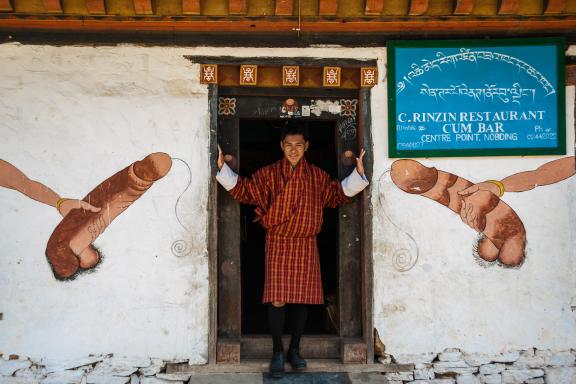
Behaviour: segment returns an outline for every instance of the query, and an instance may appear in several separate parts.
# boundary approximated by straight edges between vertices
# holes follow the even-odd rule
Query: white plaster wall
[[[391,181],[389,171],[393,159],[387,158],[387,136],[386,84],[382,83],[373,92],[372,107],[374,151],[373,201],[375,214],[374,226],[374,321],[389,354],[404,354],[434,352],[456,347],[468,352],[497,353],[508,349],[533,347],[562,350],[576,347],[576,314],[571,306],[576,306],[576,270],[575,197],[576,177],[557,184],[522,193],[506,193],[503,198],[519,215],[527,231],[527,259],[520,269],[506,269],[496,266],[485,268],[476,264],[471,252],[476,233],[461,222],[460,217],[432,200],[402,192]],[[517,172],[533,169],[558,157],[490,157],[486,158],[451,158],[419,159],[423,164],[451,172],[475,182],[491,179],[500,179]],[[566,89],[567,156],[574,156],[574,86]],[[393,265],[404,266],[418,257],[413,269],[401,272]]]
[[[161,151],[186,161],[192,168],[192,186],[184,193],[190,175],[183,163],[175,160],[172,170],[124,213],[118,217],[95,243],[104,255],[104,263],[93,273],[79,276],[75,281],[61,282],[55,280],[44,255],[47,240],[60,219],[54,208],[33,201],[14,191],[0,188],[0,310],[4,318],[0,323],[0,351],[34,357],[67,358],[86,356],[91,353],[113,353],[132,356],[151,356],[169,359],[188,358],[199,364],[207,360],[208,306],[208,279],[206,244],[206,206],[209,174],[208,161],[208,139],[207,90],[194,82],[198,69],[182,57],[182,51],[167,48],[107,47],[57,47],[8,44],[0,46],[0,92],[2,96],[0,103],[0,155],[31,177],[46,184],[63,196],[81,198],[102,181],[126,166],[152,152]],[[190,253],[178,258],[170,252],[173,242],[183,239],[189,243]],[[175,217],[175,202],[183,194],[178,210],[187,229],[180,226]]]
[[[335,57],[378,60],[380,84],[372,90],[372,126],[374,166],[372,185],[374,212],[374,322],[390,354],[440,351],[446,347],[459,347],[469,352],[498,352],[507,348],[532,347],[562,349],[576,346],[576,317],[569,305],[576,295],[574,179],[521,194],[507,193],[504,198],[519,214],[528,232],[528,259],[519,270],[485,269],[475,264],[470,252],[476,234],[448,209],[432,201],[399,191],[386,173],[392,162],[387,153],[386,67],[385,48],[354,49],[322,46],[303,49],[241,48],[60,47],[0,45],[1,91],[0,156],[65,196],[82,197],[98,183],[130,163],[153,151],[163,151],[186,161],[192,169],[192,186],[184,194],[178,209],[188,232],[175,219],[174,204],[187,185],[187,169],[179,162],[96,241],[107,257],[99,270],[70,282],[57,282],[52,276],[44,255],[45,244],[59,218],[54,209],[30,200],[15,192],[1,188],[0,247],[0,312],[4,313],[0,335],[1,352],[37,356],[68,357],[111,352],[119,354],[191,359],[192,364],[206,361],[208,330],[208,293],[206,241],[206,199],[209,174],[207,88],[198,84],[198,67],[181,58],[184,54],[205,55]],[[532,169],[552,159],[548,158],[495,158],[433,159],[421,161],[475,181],[503,177],[522,170]],[[404,248],[419,255],[414,269],[399,273],[393,266],[393,251]],[[192,249],[187,257],[175,257],[170,250],[174,240],[187,239]],[[573,127],[574,88],[567,89],[568,127]],[[568,128],[568,142],[573,143],[573,128]]]
[[[375,58],[383,54],[381,49],[312,48],[308,49],[196,48],[156,48],[126,45],[111,47],[71,47],[27,46],[15,43],[0,45],[0,66],[4,72],[0,79],[0,112],[1,158],[11,162],[32,178],[45,183],[63,196],[81,198],[104,179],[151,152],[162,151],[186,161],[192,170],[192,185],[184,194],[177,210],[188,230],[181,228],[175,217],[175,204],[188,182],[188,170],[177,160],[171,171],[113,223],[95,243],[106,256],[98,271],[69,282],[55,281],[44,255],[47,240],[60,219],[54,208],[33,201],[14,191],[0,188],[0,198],[3,214],[0,218],[0,309],[4,316],[0,337],[0,352],[52,359],[79,357],[92,353],[112,353],[131,356],[149,356],[167,359],[189,359],[191,363],[204,363],[207,358],[208,328],[208,260],[206,252],[209,124],[207,87],[198,83],[199,67],[184,59],[183,55],[293,56]],[[187,257],[175,257],[171,251],[174,241],[187,240],[190,250]]]

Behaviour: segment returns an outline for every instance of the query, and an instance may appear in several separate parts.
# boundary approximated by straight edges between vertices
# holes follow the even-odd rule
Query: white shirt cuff
[[[363,190],[369,185],[369,181],[367,179],[365,175],[360,175],[355,167],[353,172],[341,182],[344,194],[349,197],[353,197],[354,196]]]
[[[238,176],[225,162],[222,168],[216,175],[216,180],[228,191],[232,189],[236,186],[237,182]]]

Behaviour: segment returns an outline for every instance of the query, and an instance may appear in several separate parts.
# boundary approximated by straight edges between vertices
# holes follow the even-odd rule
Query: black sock
[[[294,304],[296,305],[291,305],[289,310],[290,316],[290,324],[292,336],[289,349],[299,350],[299,346],[301,337],[304,331],[305,325],[306,325],[308,308],[306,304]]]
[[[279,307],[269,304],[268,311],[268,319],[270,332],[272,336],[273,342],[273,352],[283,352],[282,338],[282,334],[284,326],[285,316],[285,306]]]

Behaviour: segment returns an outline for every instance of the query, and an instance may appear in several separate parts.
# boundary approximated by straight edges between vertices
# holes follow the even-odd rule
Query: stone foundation
[[[531,349],[520,351],[511,351],[497,355],[477,354],[468,354],[458,349],[446,349],[443,353],[435,354],[386,356],[380,359],[383,363],[412,364],[415,368],[411,371],[397,372],[385,374],[389,384],[576,384],[576,350],[562,351],[539,350]]]
[[[576,350],[556,351],[531,349],[520,351],[511,351],[495,355],[465,353],[458,349],[447,349],[440,353],[389,356],[381,357],[380,362],[387,364],[392,363],[413,366],[413,369],[399,372],[391,372],[384,374],[389,384],[576,384]],[[187,382],[192,374],[165,374],[166,363],[181,362],[149,358],[131,358],[108,355],[91,356],[81,359],[57,362],[46,359],[35,361],[21,356],[12,355],[0,357],[0,383],[5,384],[180,384]]]
[[[48,359],[35,361],[19,356],[12,355],[7,357],[0,358],[0,383],[5,384],[146,384],[182,384],[188,381],[190,374],[178,375],[164,373],[167,362],[176,362],[150,358],[134,358],[118,357],[111,355],[102,355],[73,360],[53,362]]]

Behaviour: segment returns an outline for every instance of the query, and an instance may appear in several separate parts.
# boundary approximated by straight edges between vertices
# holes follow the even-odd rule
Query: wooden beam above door
[[[61,0],[42,0],[46,13],[61,13],[63,12]]]
[[[200,0],[182,0],[182,11],[184,15],[199,15],[201,10],[200,5]]]
[[[337,14],[338,10],[338,0],[319,0],[319,15],[322,16],[333,16]]]
[[[88,12],[92,15],[101,15],[106,14],[106,7],[105,0],[86,0],[86,7]]]
[[[247,1],[245,0],[229,0],[229,14],[232,15],[245,15],[247,12]]]
[[[289,16],[293,15],[294,9],[294,0],[276,0],[275,9],[275,15],[280,16]]]
[[[475,0],[457,0],[454,12],[454,15],[469,15],[473,11]]]
[[[227,87],[252,86],[267,88],[295,87],[306,88],[320,88],[324,87],[331,88],[354,89],[365,87],[372,87],[378,84],[378,74],[376,66],[355,67],[321,66],[252,65],[246,64],[236,65],[230,64],[200,64],[200,82],[204,84],[216,84]]]

